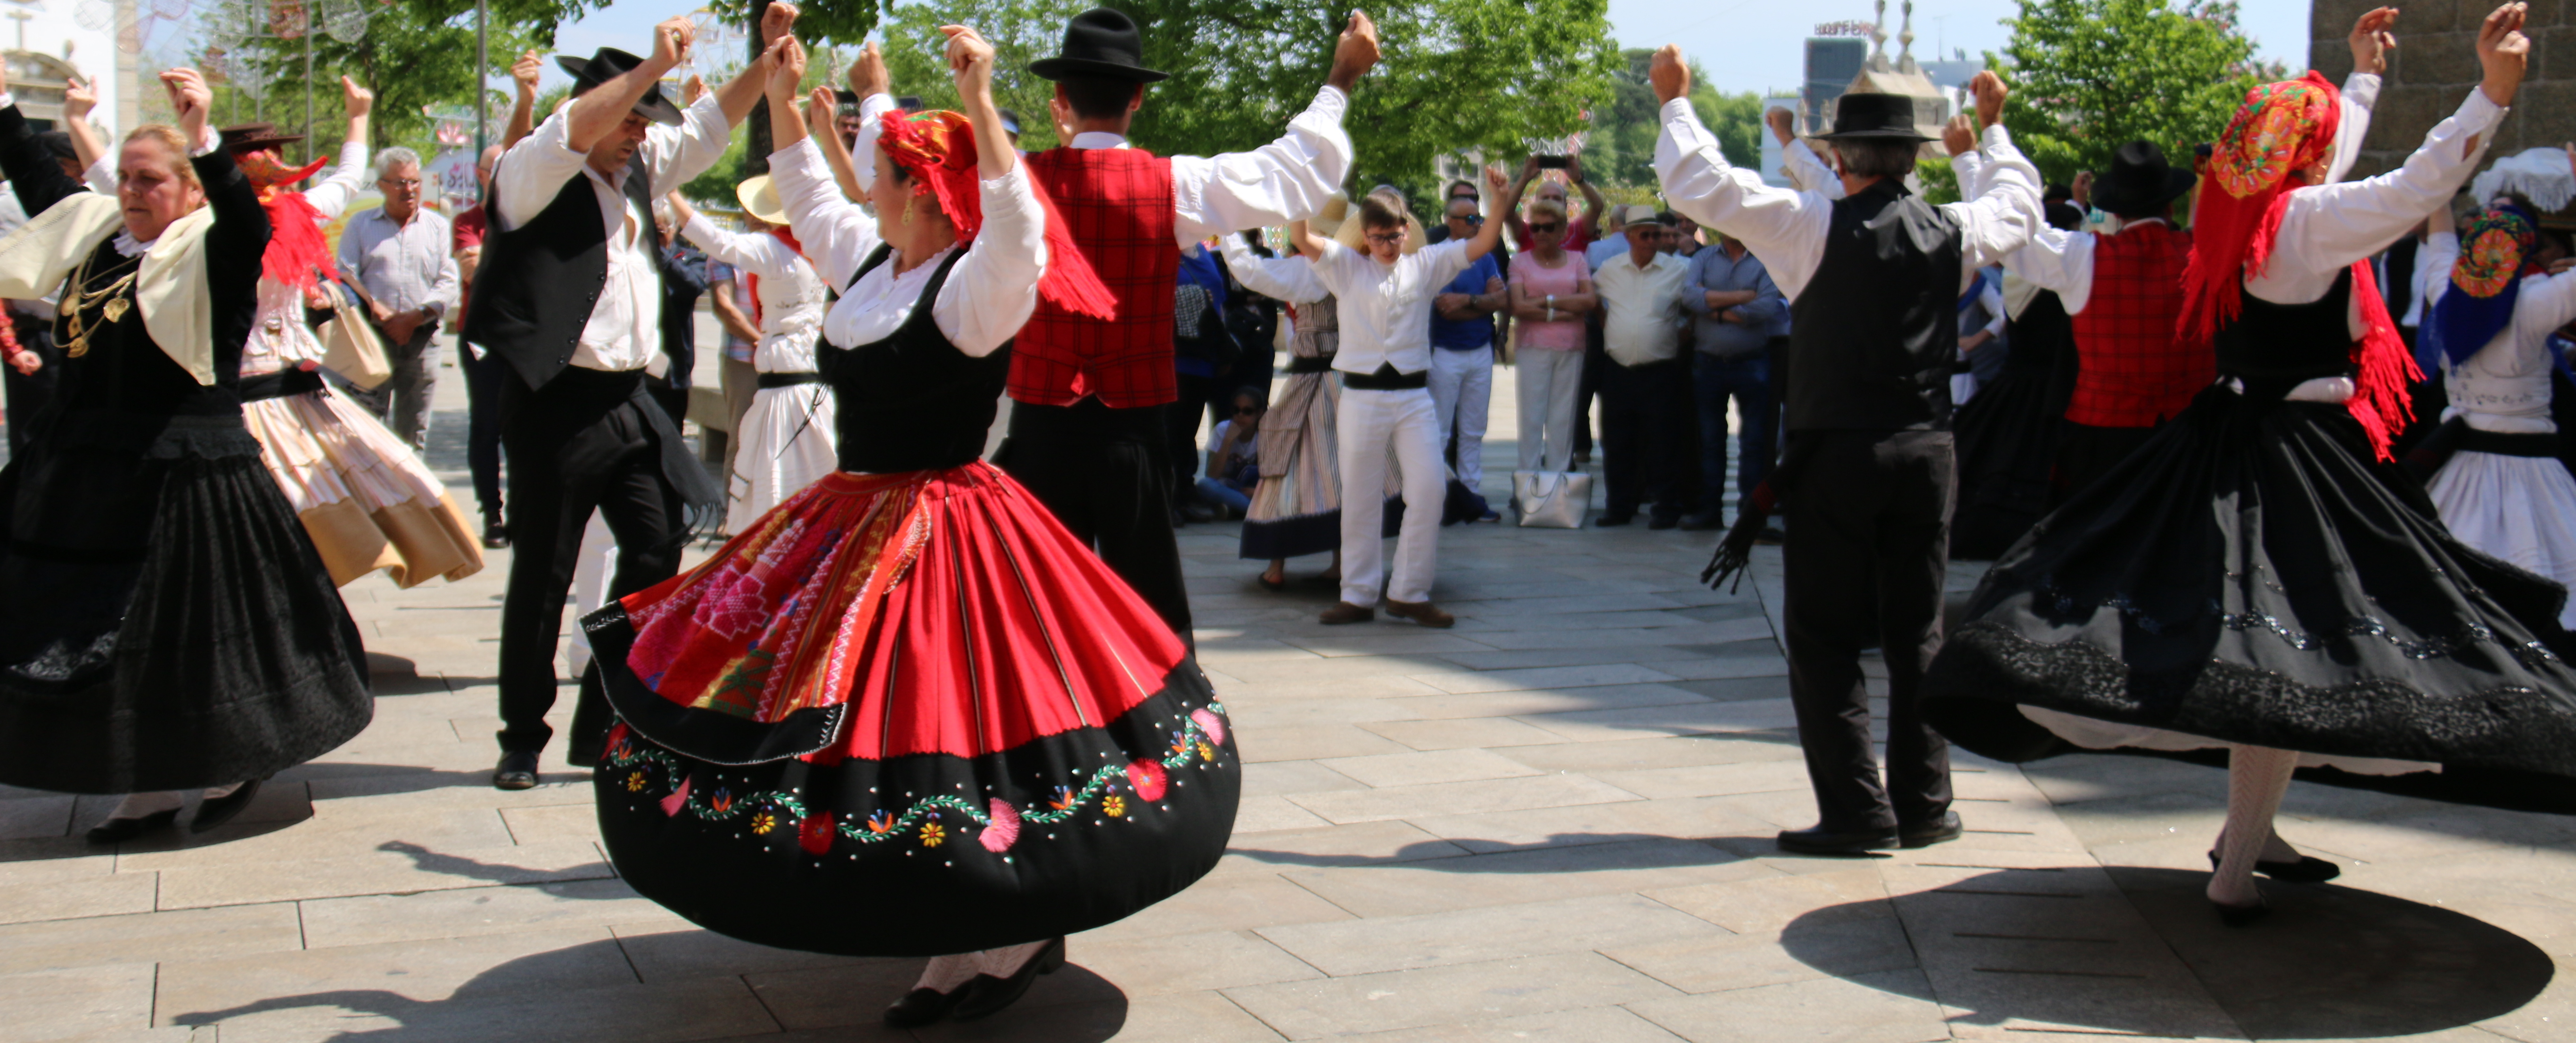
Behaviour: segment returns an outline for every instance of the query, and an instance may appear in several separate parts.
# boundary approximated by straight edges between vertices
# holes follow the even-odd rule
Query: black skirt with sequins
[[[2470,548],[2450,536],[2418,484],[2393,464],[2377,463],[2359,425],[2342,405],[2282,400],[2283,387],[2250,394],[2216,384],[2124,464],[2040,522],[1989,573],[1925,679],[1925,717],[1972,752],[2020,762],[2075,749],[2019,711],[2024,705],[2215,740],[2325,755],[2438,763],[2450,798],[2527,805],[2537,789],[2566,789],[2576,773],[2576,674],[2564,657],[2575,650],[2555,621],[2565,589]],[[2502,800],[2462,794],[2470,784],[2489,785]]]

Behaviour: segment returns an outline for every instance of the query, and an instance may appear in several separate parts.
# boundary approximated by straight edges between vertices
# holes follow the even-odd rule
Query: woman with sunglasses
[[[1534,247],[1510,271],[1510,308],[1519,330],[1515,359],[1519,424],[1518,470],[1562,472],[1570,467],[1574,450],[1574,429],[1586,347],[1585,315],[1598,305],[1587,262],[1567,249],[1569,222],[1563,203],[1543,197],[1531,203],[1527,223]]]

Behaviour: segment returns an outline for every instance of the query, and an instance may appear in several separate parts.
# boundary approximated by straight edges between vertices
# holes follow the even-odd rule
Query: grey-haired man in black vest
[[[1916,700],[1922,671],[1941,644],[1940,612],[1955,481],[1948,384],[1958,356],[1955,302],[1976,272],[2023,245],[2042,221],[2038,176],[1998,122],[2007,91],[1990,72],[1972,81],[1983,139],[1960,117],[1945,136],[1965,202],[1933,207],[1904,187],[1922,142],[1910,96],[1844,94],[1831,135],[1844,194],[1774,188],[1730,166],[1687,102],[1690,75],[1676,46],[1655,54],[1649,77],[1663,105],[1655,165],[1672,208],[1750,247],[1793,305],[1785,461],[1755,493],[1753,511],[1765,511],[1773,494],[1787,505],[1784,618],[1792,695],[1820,824],[1779,834],[1782,850],[1844,855],[1950,841],[1962,832],[1951,802],[1946,742],[1922,722]],[[1860,654],[1871,645],[1882,646],[1889,676],[1888,763],[1884,783],[1873,750]]]
[[[693,24],[683,16],[657,24],[649,59],[605,47],[588,60],[556,59],[575,80],[574,100],[503,153],[490,185],[488,237],[463,333],[509,364],[499,397],[502,439],[508,458],[507,524],[515,545],[502,622],[499,673],[503,752],[492,782],[502,790],[534,787],[540,754],[553,732],[544,719],[556,696],[554,661],[582,530],[596,508],[621,548],[611,596],[633,593],[672,576],[695,520],[720,516],[722,495],[682,443],[676,422],[646,395],[645,376],[668,366],[660,333],[667,267],[652,224],[651,201],[696,176],[722,157],[732,130],[755,105],[797,8],[772,2],[762,28],[770,49],[730,82],[683,111],[662,96],[657,81],[681,61],[695,37]],[[585,679],[574,719],[570,761],[580,767],[594,762],[609,721],[595,680]]]

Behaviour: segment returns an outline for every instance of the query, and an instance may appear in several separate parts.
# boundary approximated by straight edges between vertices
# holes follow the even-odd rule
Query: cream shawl
[[[215,384],[205,239],[215,220],[211,207],[201,207],[171,223],[145,253],[136,280],[136,298],[147,332],[166,354],[204,387]],[[123,228],[122,207],[115,196],[83,191],[67,197],[0,239],[0,298],[35,299],[54,294],[80,263]]]

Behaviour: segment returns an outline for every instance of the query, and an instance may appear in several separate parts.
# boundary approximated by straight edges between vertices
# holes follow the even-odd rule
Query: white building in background
[[[60,121],[63,92],[71,75],[91,83],[98,99],[90,120],[111,136],[140,123],[139,98],[134,88],[138,57],[119,50],[113,25],[103,31],[85,28],[78,12],[85,3],[113,12],[117,21],[131,24],[136,17],[132,0],[0,0],[0,13],[12,24],[0,24],[0,59],[5,59],[9,87],[23,114],[42,128],[52,128]]]

